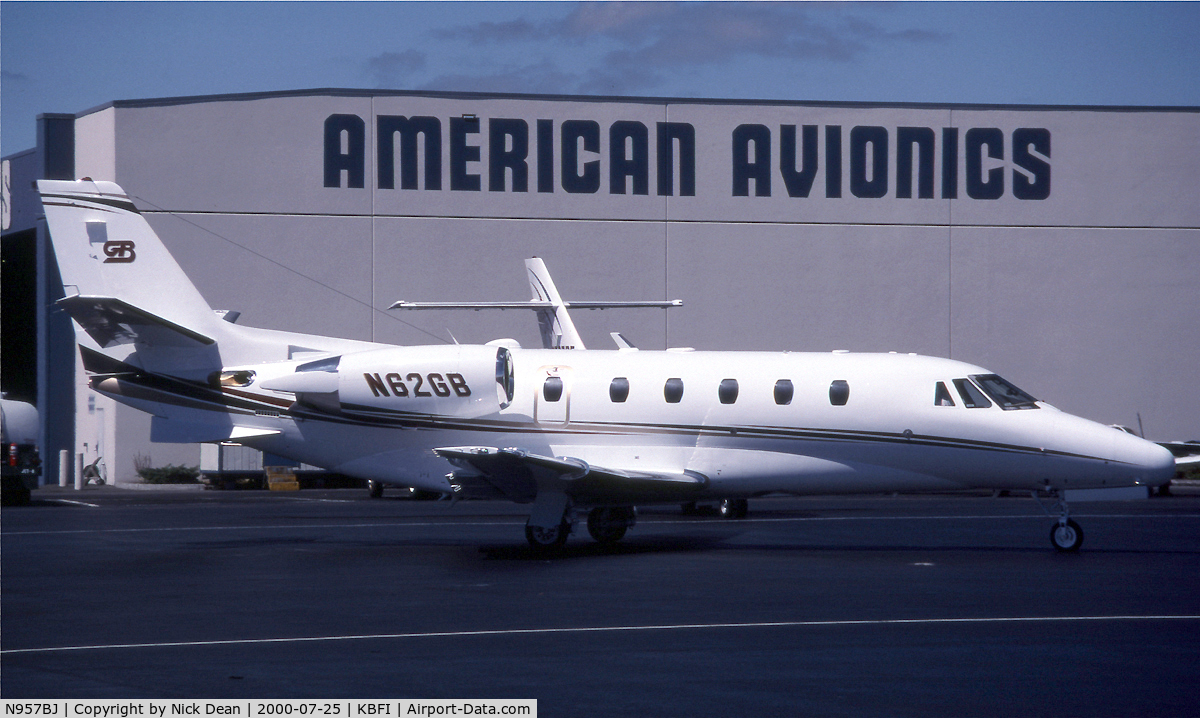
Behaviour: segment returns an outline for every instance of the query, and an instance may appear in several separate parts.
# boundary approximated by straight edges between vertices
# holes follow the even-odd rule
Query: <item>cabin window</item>
[[[995,374],[989,375],[974,375],[970,378],[1004,410],[1025,409],[1039,409],[1035,398]]]
[[[845,380],[835,380],[830,384],[829,395],[830,403],[835,406],[843,406],[847,404],[849,399],[850,389],[848,382]]]
[[[736,402],[739,391],[738,383],[736,379],[729,378],[721,380],[718,390],[718,396],[721,404],[732,404]]]
[[[628,378],[623,377],[613,378],[609,388],[610,400],[615,403],[622,403],[627,400],[629,392],[629,382]]]
[[[953,382],[957,389],[963,401],[964,405],[968,408],[988,408],[993,404],[987,398],[976,386],[966,379],[955,379]]]
[[[944,382],[937,382],[935,393],[935,406],[955,406],[955,403],[949,391]]]
[[[774,392],[775,403],[779,405],[788,405],[791,403],[794,393],[793,383],[789,380],[785,379],[780,379],[775,383]]]
[[[543,396],[546,402],[556,402],[561,399],[563,391],[563,381],[561,377],[551,376],[545,380],[543,388]]]
[[[681,378],[670,378],[666,380],[664,387],[664,396],[667,403],[679,403],[682,398],[684,390],[683,382]]]

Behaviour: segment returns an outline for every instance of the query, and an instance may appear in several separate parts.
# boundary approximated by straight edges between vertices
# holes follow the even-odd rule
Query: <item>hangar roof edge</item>
[[[1003,111],[1012,110],[1125,112],[1142,111],[1199,113],[1200,106],[1077,105],[891,102],[754,99],[577,95],[441,91],[377,90],[339,88],[318,88],[314,89],[168,97],[112,101],[80,112],[74,117],[81,117],[110,108],[139,108],[217,102],[235,102],[294,97],[342,97],[420,97],[471,100],[497,99],[586,102],[618,102],[648,104],[764,105],[773,106],[860,108],[898,108]]]

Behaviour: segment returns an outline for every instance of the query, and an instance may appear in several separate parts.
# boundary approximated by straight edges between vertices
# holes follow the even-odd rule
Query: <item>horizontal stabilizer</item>
[[[607,301],[578,301],[564,302],[564,306],[568,308],[587,309],[647,308],[666,308],[679,307],[683,305],[683,300],[675,300],[641,300],[623,301],[619,300]]]
[[[192,348],[212,345],[215,340],[147,312],[116,298],[74,295],[58,300],[57,304],[83,328],[85,332],[103,348],[127,344],[135,344],[160,347]]]
[[[389,309],[427,310],[432,309],[467,309],[471,310],[494,309],[530,309],[537,310],[552,309],[558,306],[580,309],[660,308],[669,308],[682,306],[682,300],[608,301],[582,301],[564,302],[560,305],[545,301],[533,300],[534,301],[494,302],[419,302],[397,301],[391,305]]]
[[[567,309],[592,309],[669,308],[682,306],[682,300],[634,300],[630,301],[614,300],[566,302],[562,299],[542,259],[534,257],[525,261],[532,297],[527,302],[418,302],[396,301],[388,309],[428,310],[447,309],[461,310],[506,309],[531,309],[536,311],[544,349],[586,349],[571,319]]]

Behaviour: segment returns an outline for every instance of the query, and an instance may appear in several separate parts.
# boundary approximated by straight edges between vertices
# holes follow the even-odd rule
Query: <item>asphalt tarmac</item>
[[[39,490],[31,507],[6,507],[0,515],[0,694],[4,698],[536,698],[542,716],[1034,716],[1195,716],[1200,709],[1200,496],[1072,506],[1086,537],[1080,554],[1058,554],[1048,540],[1052,522],[1030,498],[973,496],[754,499],[747,520],[684,516],[674,507],[645,509],[625,540],[611,549],[594,544],[581,524],[560,555],[534,554],[524,543],[522,506],[488,502],[422,502],[390,497],[372,501],[363,490],[144,492],[105,488]]]

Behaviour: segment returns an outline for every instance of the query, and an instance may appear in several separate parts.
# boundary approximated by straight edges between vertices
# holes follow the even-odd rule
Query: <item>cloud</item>
[[[367,72],[375,79],[377,87],[393,87],[406,84],[409,76],[425,67],[426,63],[426,58],[425,54],[415,50],[407,50],[402,52],[385,52],[368,59],[366,65]]]
[[[939,33],[922,30],[887,31],[873,22],[854,15],[844,15],[841,7],[813,9],[809,6],[779,3],[634,4],[628,5],[585,5],[566,21],[575,35],[592,26],[593,32],[622,43],[626,54],[612,53],[610,60],[638,63],[650,62],[663,67],[719,63],[740,57],[759,57],[798,60],[826,60],[846,62],[858,59],[877,45],[900,42],[933,42],[943,38]]]
[[[664,85],[671,76],[741,60],[766,59],[783,63],[820,61],[846,63],[858,61],[877,48],[888,45],[938,43],[949,38],[943,33],[919,28],[891,30],[853,13],[859,9],[830,4],[805,5],[790,3],[617,3],[582,3],[563,18],[539,21],[525,19],[460,26],[437,31],[441,39],[514,46],[534,44],[532,49],[547,54],[542,63],[542,81],[551,76],[561,83],[576,77],[576,86],[562,91],[613,93],[650,90]],[[561,62],[562,46],[590,45],[601,51],[590,64],[575,74],[545,67]],[[456,81],[467,82],[469,77],[462,75]]]
[[[7,70],[0,69],[0,81],[8,82],[9,81],[24,81],[30,79],[27,75],[18,72],[14,72]]]
[[[436,40],[464,40],[474,43],[497,42],[511,42],[547,39],[555,34],[554,23],[534,23],[524,19],[518,19],[509,21],[499,22],[485,21],[472,26],[460,26],[452,28],[436,29],[431,33]]]
[[[607,62],[600,66],[587,70],[576,85],[575,92],[594,95],[619,95],[650,92],[663,85],[666,79],[663,73],[623,57],[618,61]]]
[[[563,71],[546,59],[536,63],[502,67],[487,73],[449,73],[440,75],[423,84],[419,89],[474,92],[557,94],[577,92],[580,77]]]

